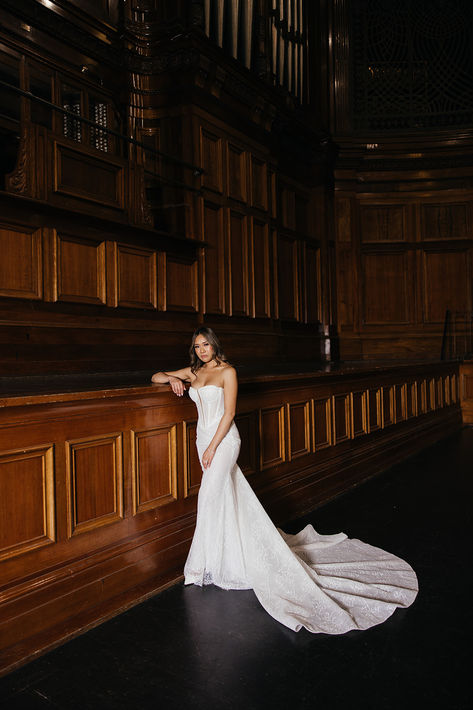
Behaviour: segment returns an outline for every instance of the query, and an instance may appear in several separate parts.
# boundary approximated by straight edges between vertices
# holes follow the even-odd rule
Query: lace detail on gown
[[[204,471],[198,498],[197,523],[190,551],[184,568],[185,584],[213,584],[224,589],[253,589],[262,606],[278,621],[296,631],[303,627],[314,633],[342,634],[353,629],[366,629],[387,619],[398,606],[407,607],[414,601],[418,588],[416,575],[407,562],[389,553],[355,539],[351,540],[343,533],[332,535],[319,535],[310,524],[295,535],[288,535],[274,526],[237,464],[240,447],[240,439],[237,427],[234,423],[218,447],[210,467]],[[189,393],[198,408],[197,445],[200,460],[215,432],[224,410],[223,388],[209,385],[198,389],[190,388]]]

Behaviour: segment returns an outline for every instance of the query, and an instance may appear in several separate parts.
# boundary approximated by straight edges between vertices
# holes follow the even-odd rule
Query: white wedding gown
[[[410,566],[400,558],[355,539],[349,540],[345,534],[319,535],[310,524],[296,535],[289,535],[276,528],[263,508],[237,464],[240,447],[239,433],[234,423],[219,445],[209,468],[204,471],[199,494],[196,529],[184,571],[186,584],[213,584],[224,589],[253,589],[259,601],[269,614],[286,626],[296,631],[304,627],[314,633],[342,634],[354,629],[365,629],[383,622],[399,607],[407,607],[414,601],[418,588],[416,575]],[[212,438],[224,412],[224,392],[222,387],[207,385],[198,389],[190,388],[189,393],[198,408],[197,445],[200,460]]]

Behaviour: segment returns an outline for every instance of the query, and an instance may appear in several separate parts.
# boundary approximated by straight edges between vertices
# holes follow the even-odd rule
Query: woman
[[[389,617],[398,606],[407,607],[414,601],[418,590],[416,574],[406,562],[384,551],[356,540],[348,540],[345,534],[319,535],[310,524],[296,535],[288,535],[274,526],[237,465],[240,443],[238,431],[233,421],[236,406],[237,380],[235,369],[228,363],[216,336],[210,328],[202,327],[195,331],[190,349],[191,365],[178,371],[155,373],[151,380],[156,383],[169,383],[175,395],[182,396],[185,390],[184,383],[190,383],[189,394],[198,409],[197,446],[203,474],[198,500],[196,529],[184,571],[186,584],[214,584],[224,589],[252,589],[263,606],[274,618],[295,631],[303,627],[314,633],[340,634],[355,629],[364,629],[380,623]]]

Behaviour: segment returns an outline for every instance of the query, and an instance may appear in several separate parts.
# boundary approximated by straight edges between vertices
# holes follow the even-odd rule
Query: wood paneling
[[[123,516],[123,481],[122,434],[111,434],[98,437],[89,437],[79,440],[70,440],[66,442],[66,456],[68,507],[68,527],[70,536],[89,531],[119,521]]]
[[[350,422],[351,424],[350,398],[350,394],[341,394],[332,396],[333,435],[333,443],[335,445],[348,440],[351,435]]]
[[[84,149],[78,150],[62,144],[55,142],[54,147],[54,193],[73,197],[120,209],[124,208],[124,168],[122,164],[109,157],[105,160],[89,154]]]
[[[259,443],[258,438],[258,413],[255,411],[245,413],[241,413],[235,417],[235,422],[239,431],[241,439],[241,448],[238,463],[243,473],[248,476],[254,473],[258,470],[259,463],[258,456]]]
[[[288,229],[292,230],[296,230],[296,196],[295,191],[287,187],[282,187],[280,192],[282,225]]]
[[[157,305],[157,274],[156,251],[123,245],[118,245],[117,253],[118,299],[118,305],[135,308],[148,308],[155,309]]]
[[[287,404],[287,431],[288,445],[287,449],[289,461],[302,456],[309,454],[311,450],[311,405],[310,401],[303,401],[299,402],[292,402]]]
[[[469,361],[461,364],[460,369],[460,379],[462,419],[464,425],[473,425],[473,362]],[[445,398],[450,405],[455,401],[452,389],[453,385],[451,380],[456,376],[453,375],[445,377]]]
[[[331,398],[327,397],[328,398],[316,399],[313,402],[314,436],[314,450],[317,451],[331,446],[332,442],[332,427],[331,404]]]
[[[0,452],[0,561],[53,543],[55,539],[55,514],[53,446],[29,447],[19,450]]]
[[[309,243],[305,245],[304,255],[305,261],[305,289],[306,311],[306,322],[311,323],[321,322],[322,318],[321,269],[320,248]]]
[[[350,404],[351,410],[351,431],[354,438],[367,433],[368,429],[367,414],[367,393],[363,391],[350,392],[351,400]]]
[[[424,318],[426,323],[444,323],[446,309],[464,311],[471,309],[471,280],[470,255],[466,250],[458,251],[446,251],[425,251],[423,257],[424,283],[424,303],[425,313]]]
[[[406,391],[407,389],[406,384],[399,384],[394,386],[394,414],[396,423],[402,421],[406,418]]]
[[[233,199],[242,202],[246,202],[248,197],[247,184],[247,154],[245,150],[230,142],[227,142],[227,176],[228,196]]]
[[[368,417],[369,431],[370,433],[379,429],[382,428],[382,393],[381,389],[377,388],[375,389],[369,389],[367,398],[368,408]]]
[[[177,462],[176,425],[172,425],[132,432],[132,445],[134,469],[133,474],[133,510],[135,514],[144,511],[157,508],[177,500]]]
[[[248,259],[249,255],[247,216],[234,210],[230,210],[229,217],[229,236],[227,270],[227,280],[229,292],[229,309],[230,315],[236,315],[245,316],[250,315],[249,298],[249,292],[250,284]]]
[[[352,249],[342,244],[337,247],[336,261],[337,263],[337,290],[336,295],[337,299],[338,317],[341,326],[351,326],[354,322],[354,296],[355,292],[354,285],[354,269]]]
[[[106,253],[104,241],[90,240],[66,234],[56,234],[53,243],[52,265],[51,272],[55,274],[53,289],[55,300],[95,304],[106,304]]]
[[[421,379],[417,384],[417,412],[418,416],[422,414],[426,413],[427,409],[426,400],[426,379]]]
[[[65,392],[44,400],[44,393],[2,400],[0,411],[0,523],[2,567],[0,648],[4,668],[58,642],[65,633],[75,633],[106,616],[139,598],[180,577],[194,529],[196,501],[202,474],[195,444],[194,407],[187,397],[177,399],[166,386],[143,386],[131,388]],[[241,382],[237,420],[242,440],[240,463],[276,523],[299,515],[420,449],[426,441],[433,442],[460,427],[460,405],[439,407],[399,422],[398,409],[392,425],[365,432],[367,391],[377,404],[379,391],[401,393],[415,384],[418,392],[425,380],[437,391],[456,380],[458,363],[424,364],[362,371],[267,378]],[[379,415],[373,418],[370,400],[370,421],[379,425]]]
[[[360,208],[361,222],[361,238],[363,242],[397,242],[405,240],[406,236],[405,223],[406,218],[405,213],[405,206],[401,205],[389,205],[381,206],[363,205]]]
[[[165,297],[166,310],[173,311],[183,311],[196,312],[198,308],[197,261],[183,257],[183,258],[168,255],[165,261],[166,266],[165,271],[166,286]]]
[[[213,203],[205,202],[203,208],[203,237],[208,245],[205,251],[205,268],[203,285],[205,297],[205,312],[220,314],[224,312],[225,308],[224,296],[225,286],[224,253],[224,238],[223,207]]]
[[[257,219],[252,219],[251,244],[252,301],[252,316],[258,318],[265,318],[270,317],[270,272],[268,224]]]
[[[196,422],[189,422],[185,421],[183,425],[184,457],[184,497],[195,496],[198,492],[203,473],[201,466],[196,447]]]
[[[406,384],[406,414],[407,418],[411,418],[418,415],[418,401],[417,390],[418,386],[417,382],[410,382]]]
[[[251,172],[251,205],[256,208],[265,211],[268,209],[268,185],[267,164],[262,160],[253,155],[252,155],[250,160]]]
[[[409,320],[408,304],[414,302],[414,295],[409,278],[409,270],[408,257],[406,253],[370,253],[363,254],[362,261],[363,294],[363,323],[370,324],[404,323]]]
[[[395,419],[394,412],[394,386],[387,386],[382,388],[382,404],[383,424],[383,428],[394,424]]]
[[[429,412],[435,410],[436,403],[435,378],[430,378],[425,381],[425,393],[426,411]]]
[[[278,275],[279,309],[279,317],[284,320],[297,320],[299,317],[299,284],[298,275],[299,271],[298,248],[297,240],[285,235],[279,235],[278,244]]]
[[[223,193],[223,174],[222,151],[222,139],[216,134],[211,131],[201,127],[200,139],[201,164],[204,171],[203,178],[203,186],[209,190],[219,193]]]
[[[35,230],[2,224],[0,228],[0,249],[1,253],[0,266],[0,296],[33,299],[38,299],[42,297],[42,255],[41,230]]]
[[[284,415],[284,407],[280,406],[261,409],[259,413],[260,464],[261,470],[277,465],[285,460],[285,438]]]
[[[426,204],[422,205],[421,234],[423,240],[437,240],[460,239],[465,237],[468,233],[468,203],[447,203],[445,204]]]

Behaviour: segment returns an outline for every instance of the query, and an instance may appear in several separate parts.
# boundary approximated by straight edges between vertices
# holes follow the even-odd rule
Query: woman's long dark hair
[[[197,355],[194,348],[196,338],[200,335],[204,336],[207,341],[213,348],[213,356],[219,366],[223,362],[228,362],[222,347],[218,338],[212,329],[208,327],[202,326],[195,330],[192,337],[192,342],[189,350],[190,358],[190,366],[192,373],[196,373],[204,364]]]

